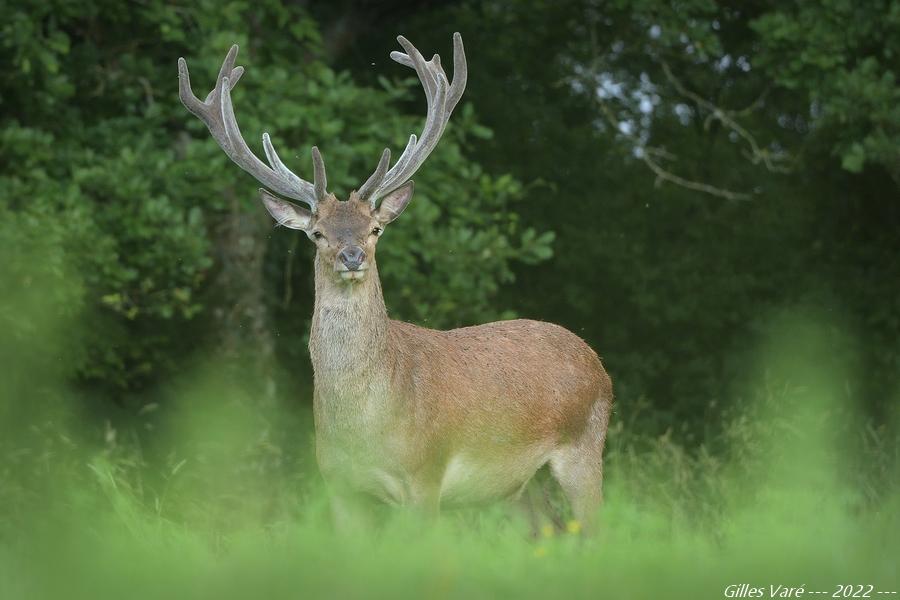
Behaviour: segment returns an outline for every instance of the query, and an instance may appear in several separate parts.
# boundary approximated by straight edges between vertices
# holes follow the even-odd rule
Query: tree
[[[268,314],[287,296],[283,285],[302,286],[309,272],[286,259],[287,234],[276,230],[266,253],[265,230],[271,230],[256,199],[256,182],[230,163],[178,101],[175,61],[180,54],[189,58],[195,89],[209,86],[229,44],[238,42],[247,72],[235,94],[236,109],[248,140],[268,129],[285,158],[302,173],[308,166],[308,147],[318,142],[327,158],[332,189],[344,196],[368,174],[385,144],[396,148],[421,125],[421,111],[398,112],[399,101],[416,92],[412,80],[392,81],[390,70],[377,86],[364,87],[324,64],[317,25],[300,6],[273,2],[203,2],[189,11],[157,0],[136,7],[103,2],[33,2],[7,7],[0,52],[7,68],[0,79],[4,115],[0,129],[0,208],[15,215],[15,228],[29,228],[29,235],[59,238],[59,246],[44,250],[67,260],[83,281],[78,300],[91,324],[77,365],[81,378],[121,401],[163,381],[215,348],[245,363],[276,347],[271,333],[305,328],[308,315],[304,310],[277,311],[277,321]],[[390,305],[397,315],[437,325],[496,314],[491,300],[512,276],[511,261],[539,261],[549,255],[550,238],[520,227],[510,208],[523,191],[514,178],[490,176],[463,154],[469,135],[486,135],[470,110],[462,107],[437,151],[419,177],[418,197],[385,249],[382,269]],[[454,201],[461,189],[484,197],[481,207],[461,206]],[[270,265],[291,269],[276,278]],[[480,269],[466,269],[476,257],[484,261]],[[297,338],[291,348],[305,347]]]

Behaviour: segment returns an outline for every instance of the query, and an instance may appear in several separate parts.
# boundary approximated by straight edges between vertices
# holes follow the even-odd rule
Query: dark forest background
[[[187,58],[196,93],[205,95],[230,44],[239,42],[246,73],[234,97],[244,137],[261,153],[260,134],[269,130],[289,167],[310,177],[309,146],[322,148],[333,190],[342,198],[369,176],[384,145],[397,152],[424,120],[424,96],[415,78],[387,58],[402,33],[425,53],[450,57],[452,31],[462,32],[469,63],[469,84],[441,144],[416,177],[416,198],[382,243],[378,259],[391,316],[442,329],[516,316],[559,322],[585,338],[601,355],[614,380],[620,415],[643,407],[632,425],[656,434],[670,430],[687,444],[701,443],[742,396],[740,387],[760,341],[799,310],[829,324],[820,366],[840,365],[859,375],[841,391],[878,423],[896,400],[900,355],[900,97],[896,78],[900,48],[900,3],[884,1],[534,0],[472,2],[382,1],[3,1],[0,34],[0,237],[10,301],[0,308],[6,358],[32,351],[52,381],[68,381],[97,423],[141,421],[165,413],[164,396],[181,374],[213,357],[242,367],[240,382],[256,398],[308,411],[312,381],[306,346],[312,302],[311,244],[295,232],[274,228],[256,198],[257,183],[230,162],[178,100],[176,59]],[[40,314],[77,316],[46,345],[22,345],[42,332]],[[22,301],[44,312],[23,313]],[[29,394],[43,382],[29,380]]]

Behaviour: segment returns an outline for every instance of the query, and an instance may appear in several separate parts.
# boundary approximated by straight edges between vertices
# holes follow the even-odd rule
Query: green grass
[[[833,594],[841,584],[875,585],[875,590],[900,592],[898,573],[900,501],[896,415],[878,420],[855,407],[852,384],[858,380],[829,349],[827,328],[807,319],[774,320],[770,341],[759,349],[757,363],[747,365],[746,381],[735,382],[733,410],[719,415],[702,445],[686,446],[673,431],[649,432],[641,425],[651,414],[648,402],[619,397],[607,448],[606,498],[595,537],[549,530],[534,539],[518,513],[505,505],[446,513],[430,528],[402,511],[386,511],[381,528],[340,536],[331,529],[325,492],[311,456],[313,431],[305,408],[291,398],[264,406],[229,380],[221,366],[211,365],[170,384],[141,410],[116,423],[71,384],[65,365],[55,359],[72,325],[27,289],[0,304],[8,335],[0,339],[0,359],[7,367],[0,388],[0,598],[106,598],[449,597],[722,598],[731,583],[763,587],[785,585]]]
[[[231,397],[215,382],[208,380],[178,391],[181,401],[159,425],[153,450],[109,428],[93,446],[89,426],[82,419],[60,417],[44,427],[35,425],[7,461],[2,490],[3,525],[0,529],[0,598],[268,597],[515,597],[721,598],[728,584],[804,586],[809,590],[834,592],[838,584],[873,584],[877,590],[899,590],[896,568],[899,498],[895,487],[872,462],[871,447],[845,439],[843,447],[831,447],[853,421],[837,407],[811,401],[810,394],[823,394],[823,387],[792,388],[755,405],[753,421],[743,415],[723,430],[729,446],[718,458],[703,448],[687,451],[668,436],[640,437],[627,433],[628,419],[621,418],[610,435],[606,501],[595,537],[547,530],[535,539],[509,506],[445,513],[437,526],[429,528],[401,511],[388,512],[381,528],[340,537],[331,530],[325,494],[306,453],[312,431],[301,421],[290,421],[299,451],[291,459],[270,440],[276,412],[255,417],[245,398]]]

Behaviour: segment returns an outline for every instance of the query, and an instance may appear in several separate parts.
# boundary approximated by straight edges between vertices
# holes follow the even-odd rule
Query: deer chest
[[[386,502],[404,504],[409,492],[409,473],[416,471],[416,463],[422,460],[413,449],[414,436],[409,436],[408,426],[403,418],[392,415],[381,395],[355,395],[352,402],[344,393],[328,396],[317,392],[316,405],[316,448],[317,460],[324,478],[331,483],[376,496]]]

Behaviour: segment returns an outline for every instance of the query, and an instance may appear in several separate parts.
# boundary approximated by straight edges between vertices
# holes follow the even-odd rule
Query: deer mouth
[[[366,275],[367,267],[363,267],[356,270],[343,270],[338,272],[342,280],[347,281],[353,281],[362,279]]]

